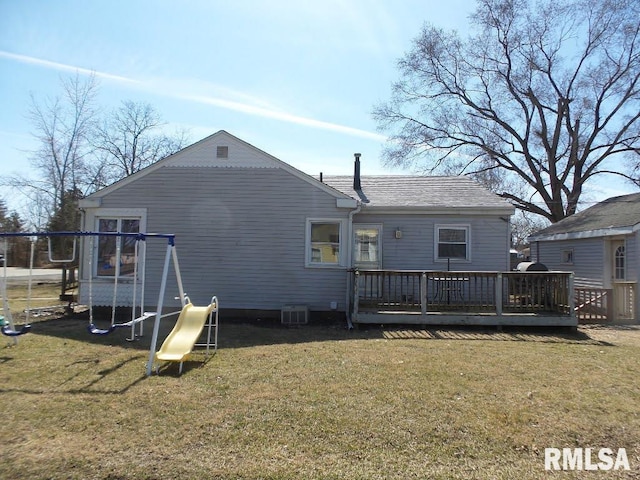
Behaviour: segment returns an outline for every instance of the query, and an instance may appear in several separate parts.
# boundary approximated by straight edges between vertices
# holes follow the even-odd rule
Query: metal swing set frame
[[[48,239],[49,262],[54,263],[70,263],[76,260],[76,243],[78,238],[90,238],[89,267],[88,281],[89,285],[89,324],[87,329],[90,334],[104,335],[113,332],[116,328],[131,327],[131,337],[126,340],[135,340],[135,328],[139,324],[139,336],[142,336],[142,327],[145,320],[155,318],[146,372],[147,376],[151,375],[156,357],[156,350],[161,319],[180,314],[182,310],[163,314],[164,301],[170,265],[173,264],[182,309],[190,302],[184,290],[175,245],[175,234],[77,231],[69,232],[22,232],[0,233],[0,239],[4,239],[4,248],[5,260],[3,264],[3,273],[0,277],[0,287],[5,324],[2,328],[2,333],[13,338],[15,344],[18,337],[31,331],[29,318],[35,239],[43,237]],[[92,291],[94,239],[100,237],[116,237],[116,270],[114,274],[114,282],[111,325],[108,329],[100,329],[93,322],[93,296]],[[26,322],[20,329],[16,329],[9,306],[7,294],[7,242],[10,237],[26,237],[31,240],[30,261],[26,315]],[[145,240],[150,239],[165,239],[167,243],[159,292],[155,312],[144,312],[145,268],[140,272],[138,268],[139,251],[138,244],[146,245]],[[121,245],[120,238],[132,238],[136,240],[135,249],[133,302],[131,320],[124,323],[115,323],[115,309],[116,305]],[[73,244],[71,258],[55,258],[53,253],[51,239],[57,237],[73,237]],[[194,344],[206,347],[206,354],[212,346],[215,353],[217,349],[217,315],[218,311],[216,298],[215,323],[209,320],[206,344]],[[141,274],[140,316],[136,316],[138,274]],[[212,342],[212,326],[214,338]]]

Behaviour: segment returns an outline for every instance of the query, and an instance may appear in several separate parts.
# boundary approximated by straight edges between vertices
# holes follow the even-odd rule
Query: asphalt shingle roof
[[[353,189],[353,176],[323,176],[324,183],[362,202],[369,207],[385,207],[392,208],[396,207],[419,208],[513,208],[511,204],[467,177],[459,176],[399,176],[395,175],[377,176],[361,176],[362,190],[358,192]]]
[[[584,232],[588,231],[614,228],[631,227],[640,223],[640,192],[635,194],[613,197],[603,201],[558,222],[536,233],[534,236],[549,235],[564,233]]]

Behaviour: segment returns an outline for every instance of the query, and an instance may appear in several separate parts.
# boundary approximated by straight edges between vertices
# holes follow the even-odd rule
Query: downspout
[[[359,201],[357,207],[353,210],[349,212],[348,221],[348,244],[349,248],[347,250],[347,265],[348,279],[350,278],[349,271],[353,266],[353,217],[361,211],[362,207],[361,203]],[[351,282],[348,280],[347,285],[345,301],[346,311],[345,310],[347,321],[347,328],[350,330],[354,328],[351,317],[351,311],[350,304],[352,296],[352,289]]]
[[[353,217],[362,210],[362,202],[357,200],[357,207],[349,213],[348,222],[348,243],[349,247],[347,253],[347,272],[353,267],[353,224]],[[354,163],[353,189],[362,199],[361,170],[360,159],[361,155],[360,153],[354,153],[355,160]],[[345,301],[346,309],[347,326],[349,330],[353,329],[350,304],[352,296],[353,286],[349,280],[347,281],[346,302]],[[350,279],[351,275],[348,275],[348,279]]]

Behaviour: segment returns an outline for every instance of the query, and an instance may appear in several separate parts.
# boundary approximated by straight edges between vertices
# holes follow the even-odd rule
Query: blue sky
[[[151,103],[167,123],[167,131],[188,128],[192,142],[223,129],[310,174],[346,174],[352,172],[353,152],[362,152],[363,174],[407,173],[383,168],[379,160],[385,138],[377,130],[371,114],[374,105],[389,98],[391,83],[398,78],[396,62],[406,51],[426,20],[447,29],[464,29],[475,2],[468,0],[297,0],[154,0],[55,0],[0,0],[0,172],[28,172],[29,150],[35,150],[34,128],[26,118],[32,93],[39,101],[61,94],[61,78],[94,71],[100,82],[99,104],[107,112],[126,100]],[[13,208],[17,197],[0,192]]]
[[[33,128],[27,118],[31,93],[40,100],[61,94],[60,78],[95,71],[100,83],[99,105],[107,111],[117,107],[124,100],[145,101],[154,106],[168,124],[166,129],[187,128],[193,142],[223,129],[308,173],[342,174],[351,172],[354,152],[362,153],[363,173],[403,173],[384,169],[378,159],[385,139],[377,130],[370,114],[375,104],[389,98],[391,82],[397,78],[396,61],[408,48],[426,19],[451,29],[465,24],[473,2],[462,0],[443,2],[376,0],[285,0],[223,0],[154,1],[0,0],[0,168],[1,172],[28,171],[28,151],[34,149]]]

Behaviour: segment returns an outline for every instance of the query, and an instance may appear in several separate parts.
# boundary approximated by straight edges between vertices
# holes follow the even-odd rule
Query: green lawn
[[[145,327],[148,335],[138,343],[125,342],[126,332],[94,337],[85,332],[86,318],[49,320],[34,324],[33,333],[21,337],[18,345],[0,349],[0,389],[4,415],[0,428],[3,451],[0,479],[196,479],[219,478],[330,479],[421,478],[498,479],[585,478],[586,472],[545,472],[544,447],[627,448],[631,471],[590,473],[593,478],[640,478],[640,395],[638,387],[640,329],[584,328],[574,335],[568,332],[386,329],[346,330],[343,325],[284,328],[269,325],[225,323],[222,316],[219,351],[206,362],[188,362],[181,377],[173,364],[158,376],[144,377],[152,323]],[[162,333],[172,327],[169,320]]]

